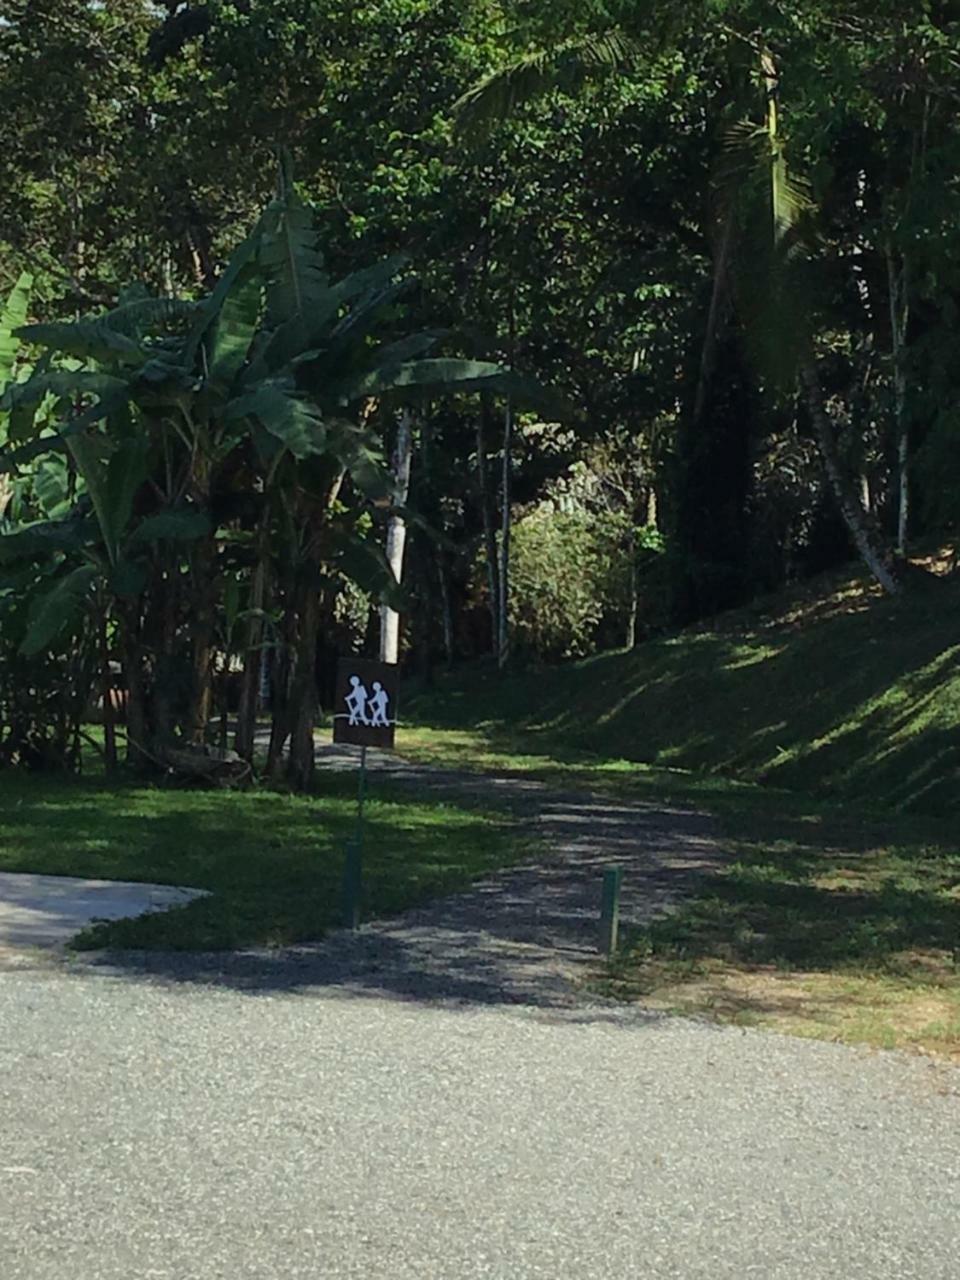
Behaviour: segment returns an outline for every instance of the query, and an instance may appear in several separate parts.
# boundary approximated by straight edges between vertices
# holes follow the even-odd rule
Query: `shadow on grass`
[[[810,973],[893,976],[927,986],[933,975],[946,982],[960,981],[960,855],[947,822],[832,807],[793,796],[728,792],[715,802],[734,855],[732,863],[680,909],[627,939],[620,966],[636,967],[653,958],[675,962],[678,975],[687,966],[713,960],[746,969],[768,966]]]

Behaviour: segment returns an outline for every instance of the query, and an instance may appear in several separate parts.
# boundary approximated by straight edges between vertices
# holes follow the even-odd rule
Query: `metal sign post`
[[[389,750],[394,744],[398,682],[396,666],[367,660],[342,659],[339,663],[334,715],[334,742],[358,745],[361,749],[358,782],[356,830],[346,849],[342,891],[342,917],[345,928],[355,929],[359,926],[362,889],[362,868],[364,837],[364,813],[367,771],[367,750],[370,745]]]
[[[613,956],[617,949],[618,941],[622,868],[612,867],[604,870],[601,904],[599,938],[599,948],[602,954]]]

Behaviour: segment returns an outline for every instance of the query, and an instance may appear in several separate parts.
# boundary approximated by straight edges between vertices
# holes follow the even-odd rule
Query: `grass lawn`
[[[960,846],[954,821],[852,805],[843,806],[707,774],[660,769],[569,751],[558,757],[542,754],[543,738],[498,725],[494,728],[444,731],[422,726],[404,731],[402,751],[413,758],[466,768],[523,772],[562,787],[586,787],[624,799],[688,804],[712,811],[731,860],[725,872],[704,883],[701,893],[641,933],[626,936],[616,962],[597,974],[595,986],[602,993],[668,1010],[810,1037],[939,1053],[960,1060]]]
[[[0,870],[179,884],[211,890],[213,895],[177,910],[93,927],[77,940],[80,947],[215,949],[284,944],[313,939],[338,922],[344,848],[354,829],[355,785],[348,777],[323,777],[321,795],[301,798],[263,789],[240,792],[172,789],[108,783],[98,778],[75,780],[0,772]],[[526,842],[502,815],[426,801],[419,803],[374,783],[368,794],[364,871],[366,917],[385,915],[462,886],[478,876],[521,858]]]

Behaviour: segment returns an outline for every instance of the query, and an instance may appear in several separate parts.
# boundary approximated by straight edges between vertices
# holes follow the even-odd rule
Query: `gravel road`
[[[737,1031],[599,1006],[564,1009],[464,1003],[455,1006],[298,983],[269,990],[108,970],[73,972],[49,961],[0,974],[0,1275],[6,1280],[264,1280],[364,1277],[388,1280],[619,1280],[721,1280],[754,1276],[769,1280],[956,1280],[960,1213],[960,1072],[919,1060]]]

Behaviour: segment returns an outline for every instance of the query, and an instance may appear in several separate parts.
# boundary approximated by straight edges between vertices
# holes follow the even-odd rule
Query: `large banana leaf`
[[[137,296],[128,299],[102,317],[101,323],[113,331],[139,341],[149,334],[174,328],[179,329],[187,322],[196,318],[202,304],[180,299]]]
[[[284,195],[269,206],[262,221],[263,231],[260,249],[260,261],[268,280],[267,300],[270,326],[275,328],[299,314],[309,320],[315,310],[325,308],[328,281],[312,212],[289,187]]]
[[[209,516],[203,511],[186,507],[180,507],[158,512],[142,520],[133,531],[128,543],[130,547],[149,545],[163,540],[176,541],[191,541],[207,536],[212,532],[213,526]]]
[[[331,563],[334,568],[357,584],[362,590],[398,611],[404,611],[408,604],[406,593],[398,582],[379,542],[373,537],[365,537],[352,530],[332,530],[331,535]]]
[[[548,413],[555,420],[566,420],[575,414],[573,408],[562,396],[543,387],[534,381],[492,362],[452,358],[430,358],[397,364],[390,362],[369,371],[339,390],[344,402],[350,403],[362,397],[414,391],[436,395],[481,391],[510,395],[517,403]]]
[[[264,429],[279,440],[295,456],[300,458],[322,450],[325,442],[325,433],[322,420],[316,406],[297,394],[292,384],[287,378],[264,381],[255,389],[230,402],[224,414],[226,422],[250,417],[258,421]]]
[[[392,497],[394,489],[394,480],[372,435],[354,423],[344,419],[327,420],[327,447],[347,471],[357,489],[367,498],[377,501]]]
[[[218,318],[225,302],[238,278],[255,258],[260,247],[263,224],[262,218],[252,233],[235,250],[210,295],[201,305],[183,347],[181,362],[188,371],[193,368],[200,345]]]
[[[229,388],[246,360],[256,331],[262,305],[262,284],[259,274],[251,264],[240,273],[225,299],[216,324],[209,357],[210,378],[224,387]]]
[[[80,615],[91,588],[98,575],[97,569],[91,565],[84,565],[75,569],[59,580],[54,587],[38,598],[31,609],[27,632],[20,650],[27,656],[32,656],[46,649],[68,625],[75,623]]]
[[[120,364],[139,365],[146,359],[146,353],[136,340],[112,328],[103,317],[97,320],[67,321],[21,326],[16,332],[20,338],[43,346],[50,350],[86,361],[93,360],[106,365]]]
[[[10,384],[0,399],[0,409],[8,411],[27,406],[37,406],[49,395],[73,402],[95,395],[101,402],[110,401],[119,393],[126,393],[128,386],[126,379],[102,372],[79,370],[52,369],[39,367],[26,381]]]
[[[97,532],[95,523],[86,517],[66,520],[44,521],[24,526],[8,534],[0,535],[0,564],[8,564],[47,557],[60,553],[75,553],[95,541]]]
[[[16,334],[17,330],[23,327],[26,321],[33,278],[29,273],[22,273],[10,294],[0,317],[0,390],[3,389],[12,376],[14,365],[20,346],[20,341]]]

